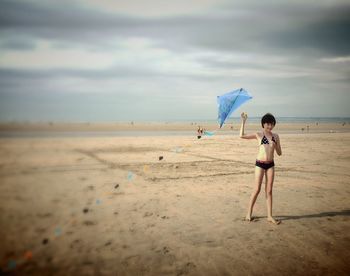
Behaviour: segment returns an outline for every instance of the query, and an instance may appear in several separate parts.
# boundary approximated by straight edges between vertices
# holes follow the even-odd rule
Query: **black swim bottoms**
[[[257,166],[265,170],[268,170],[269,168],[274,167],[275,163],[274,165],[274,161],[264,161],[256,160],[256,166]]]

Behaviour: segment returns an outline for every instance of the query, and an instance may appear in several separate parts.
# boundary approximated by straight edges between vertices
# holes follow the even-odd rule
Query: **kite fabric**
[[[235,110],[239,107],[244,103],[252,98],[245,89],[241,88],[239,89],[238,89],[220,96],[217,96],[218,110],[218,120],[221,128],[225,121],[232,113]]]

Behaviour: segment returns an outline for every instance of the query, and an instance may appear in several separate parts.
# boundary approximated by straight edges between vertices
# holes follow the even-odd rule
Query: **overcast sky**
[[[251,116],[260,116],[268,112],[281,116],[339,116],[350,117],[350,1],[279,1],[185,0],[170,1],[162,0],[66,0],[54,1],[32,0],[0,0],[0,120],[11,120],[104,121],[217,119],[216,96],[241,87],[245,88],[254,98],[236,112],[235,116],[244,109]]]

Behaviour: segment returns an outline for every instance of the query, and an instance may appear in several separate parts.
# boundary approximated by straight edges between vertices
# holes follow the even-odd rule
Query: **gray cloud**
[[[7,37],[0,39],[0,49],[5,49],[24,50],[31,50],[35,49],[36,45],[33,40],[26,38],[21,37],[17,37],[13,36],[14,37]]]
[[[86,79],[93,80],[114,79],[127,78],[131,79],[140,78],[181,78],[202,81],[221,80],[224,77],[218,76],[213,76],[199,73],[174,73],[146,68],[140,68],[136,66],[114,66],[106,69],[20,69],[0,68],[0,82],[11,79],[14,81],[18,81],[26,79],[52,79],[65,77]]]
[[[47,5],[20,1],[6,1],[1,2],[0,19],[1,32],[14,31],[31,35],[35,37],[66,41],[72,43],[83,43],[87,47],[91,46],[113,47],[108,39],[123,36],[141,36],[155,38],[163,47],[189,49],[194,47],[228,51],[238,50],[275,53],[289,51],[302,53],[308,48],[333,54],[350,54],[349,37],[350,18],[346,15],[350,13],[350,5],[330,6],[316,4],[299,4],[278,5],[273,2],[269,3],[249,5],[226,5],[224,10],[217,9],[208,15],[195,15],[158,18],[139,18],[99,11],[72,3],[69,7],[51,3]]]
[[[321,14],[321,18],[316,18],[311,22],[307,22],[300,25],[293,26],[286,30],[282,30],[278,32],[270,34],[267,38],[272,40],[276,44],[276,48],[292,50],[295,49],[295,52],[300,52],[304,51],[309,53],[308,49],[313,50],[319,50],[326,53],[337,56],[338,55],[349,55],[350,53],[350,5],[336,11],[331,10],[329,14]]]
[[[208,117],[215,113],[215,96],[228,90],[232,87],[245,87],[256,95],[250,112],[262,112],[266,107],[266,98],[272,99],[268,107],[283,115],[293,115],[293,109],[299,101],[303,116],[322,111],[324,115],[349,114],[344,102],[349,102],[349,63],[335,63],[319,62],[324,58],[350,55],[350,3],[331,4],[319,1],[308,2],[296,1],[283,4],[278,1],[256,1],[228,2],[213,9],[206,14],[192,14],[162,17],[137,17],[100,9],[96,10],[87,5],[72,1],[69,6],[58,2],[31,2],[15,0],[2,0],[0,4],[0,50],[4,53],[9,50],[33,51],[39,39],[49,40],[56,49],[72,49],[95,50],[106,53],[118,50],[118,42],[122,42],[131,37],[141,37],[149,39],[157,46],[168,50],[179,59],[193,55],[192,61],[196,63],[201,70],[180,71],[153,67],[152,60],[145,63],[135,61],[122,65],[118,64],[102,69],[47,68],[43,69],[5,67],[0,68],[0,84],[2,88],[0,95],[0,119],[26,115],[35,111],[36,118],[47,111],[50,106],[56,113],[74,117],[74,103],[82,116],[89,116],[89,109],[93,109],[105,119],[109,116],[124,118],[129,111],[128,106],[141,97],[141,103],[137,105],[138,113],[134,119],[143,118],[145,113],[156,118],[159,113],[168,118],[179,116]],[[330,89],[337,91],[339,98],[335,99],[328,95]],[[77,87],[68,81],[73,79],[82,87]],[[108,87],[100,86],[104,82],[114,82]],[[172,109],[169,115],[165,115],[168,106]],[[69,106],[70,113],[63,111],[65,106]],[[116,111],[109,103],[118,107]],[[95,110],[92,103],[98,103]],[[296,100],[295,94],[302,96]],[[179,109],[184,112],[177,114]]]

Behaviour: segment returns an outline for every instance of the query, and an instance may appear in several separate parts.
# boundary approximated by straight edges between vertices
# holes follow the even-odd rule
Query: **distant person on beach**
[[[244,220],[252,221],[252,211],[258,195],[259,194],[264,176],[266,180],[265,191],[267,206],[267,220],[275,224],[279,224],[282,221],[272,218],[272,190],[274,179],[274,150],[280,156],[282,153],[279,135],[271,132],[277,122],[272,114],[268,113],[263,116],[261,120],[261,125],[263,129],[261,132],[256,132],[252,134],[245,134],[244,131],[245,123],[247,119],[247,114],[243,112],[241,115],[242,120],[240,132],[240,138],[247,139],[256,139],[258,143],[259,149],[256,160],[255,167],[255,187],[251,195],[247,214]]]
[[[197,138],[200,139],[203,134],[203,127],[202,129],[199,125],[198,127],[197,132]]]

